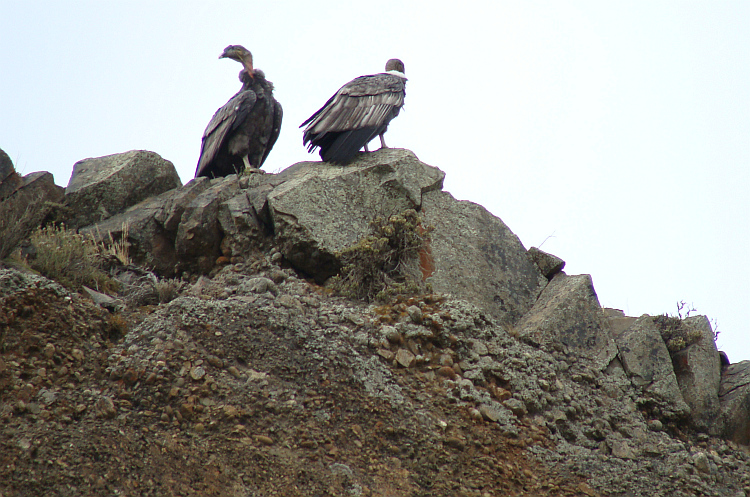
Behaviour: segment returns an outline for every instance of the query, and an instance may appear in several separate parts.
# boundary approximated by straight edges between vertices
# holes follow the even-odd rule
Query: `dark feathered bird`
[[[303,123],[300,127],[304,127],[303,142],[311,153],[318,147],[323,161],[346,164],[363,146],[367,152],[367,145],[375,136],[380,135],[381,147],[386,148],[383,136],[390,121],[397,116],[404,102],[406,78],[404,74],[404,65],[399,59],[390,59],[386,65],[386,72],[377,74],[358,77],[342,87],[327,101],[325,105]]]
[[[195,176],[218,177],[241,172],[245,169],[259,169],[267,158],[279,135],[282,119],[282,107],[273,96],[273,84],[266,79],[262,70],[254,69],[252,54],[242,46],[232,45],[226,48],[219,58],[229,58],[242,63],[244,67],[239,76],[243,85],[240,91],[215,113],[203,134],[201,152]]]

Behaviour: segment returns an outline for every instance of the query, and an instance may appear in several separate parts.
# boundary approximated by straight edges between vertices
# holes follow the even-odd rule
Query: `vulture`
[[[266,79],[262,71],[253,67],[253,58],[251,52],[239,45],[229,45],[218,58],[228,58],[240,62],[244,68],[238,75],[243,87],[224,106],[217,110],[205,130],[202,139],[201,152],[195,176],[221,177],[233,174],[239,174],[246,169],[257,170],[262,166],[279,136],[283,113],[281,105],[273,98],[273,84]]]
[[[356,78],[343,86],[316,112],[299,127],[305,127],[303,134],[303,144],[307,146],[309,152],[312,152],[319,147],[322,161],[345,164],[363,147],[368,151],[367,145],[375,136],[379,135],[382,148],[386,148],[383,136],[391,120],[397,116],[404,103],[406,78],[404,72],[404,65],[401,60],[391,59],[386,63],[385,72]]]

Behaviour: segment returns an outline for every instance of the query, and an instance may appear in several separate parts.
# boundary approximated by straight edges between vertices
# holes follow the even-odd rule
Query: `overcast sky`
[[[411,149],[422,161],[446,171],[445,189],[457,198],[478,203],[503,220],[527,247],[537,246],[566,260],[568,274],[591,273],[602,306],[622,309],[629,315],[676,313],[676,302],[683,300],[718,324],[719,344],[733,362],[750,358],[750,263],[750,65],[750,3],[746,1],[531,1],[451,2],[387,1],[371,2],[291,1],[194,2],[0,1],[0,144],[22,174],[43,170],[53,172],[56,183],[66,187],[75,161],[139,148],[154,151],[174,163],[184,183],[194,176],[203,130],[215,111],[239,89],[239,63],[217,58],[227,44],[242,44],[253,52],[256,67],[264,70],[285,110],[281,135],[263,169],[276,172],[298,161],[319,159],[305,151],[299,126],[343,84],[357,76],[382,71],[387,58],[402,58],[409,78],[405,109],[389,128],[387,145]]]

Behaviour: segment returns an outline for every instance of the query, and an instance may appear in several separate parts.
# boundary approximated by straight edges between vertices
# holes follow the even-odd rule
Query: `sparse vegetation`
[[[384,301],[396,295],[411,295],[430,291],[423,281],[420,266],[420,251],[424,250],[432,228],[422,226],[421,219],[415,210],[409,209],[400,214],[391,216],[386,220],[379,216],[370,223],[372,234],[365,237],[355,244],[343,250],[339,255],[344,264],[339,274],[331,278],[331,287],[338,293],[344,296],[370,301],[374,299]]]
[[[126,266],[132,263],[129,254],[129,247],[130,245],[128,241],[129,225],[126,223],[122,223],[122,233],[119,240],[115,240],[111,232],[108,233],[109,243],[102,241],[97,244],[100,253],[113,256],[117,258],[121,264]],[[103,241],[103,239],[100,234],[98,238]]]
[[[162,303],[167,303],[177,297],[184,284],[180,279],[161,279],[151,273],[147,273],[129,284],[125,284],[122,293],[127,304],[132,307],[137,307],[147,305],[154,305]]]
[[[57,281],[68,288],[77,289],[84,285],[105,292],[111,292],[117,289],[117,283],[107,274],[101,270],[99,258],[102,248],[93,240],[67,229],[62,223],[58,226],[52,225],[37,229],[31,236],[31,242],[35,249],[35,257],[28,259],[28,264],[34,269],[49,278]]]
[[[700,330],[683,321],[696,311],[691,304],[690,306],[683,301],[677,302],[677,314],[672,316],[666,314],[654,317],[655,324],[659,327],[662,337],[670,352],[677,352],[699,341],[702,337]]]

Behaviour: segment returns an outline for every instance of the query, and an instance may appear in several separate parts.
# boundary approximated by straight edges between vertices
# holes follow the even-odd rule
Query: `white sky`
[[[298,125],[322,105],[342,84],[357,76],[382,71],[387,58],[402,58],[409,78],[405,108],[385,137],[390,146],[412,149],[420,159],[447,172],[445,188],[458,198],[477,202],[502,219],[527,247],[537,246],[566,260],[568,274],[591,273],[602,306],[621,308],[630,315],[672,313],[681,299],[718,323],[719,345],[733,362],[750,358],[749,307],[750,187],[750,3],[746,1],[500,1],[482,2],[402,1],[357,2],[305,1],[179,2],[23,1],[0,0],[0,144],[22,174],[43,170],[52,172],[58,185],[66,186],[76,160],[139,149],[153,150],[174,163],[184,183],[193,178],[203,130],[214,112],[239,89],[239,63],[217,59],[225,46],[240,43],[254,52],[255,64],[273,81],[285,114],[281,136],[263,168],[273,173],[301,160],[319,160],[305,151]]]

